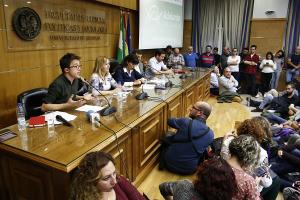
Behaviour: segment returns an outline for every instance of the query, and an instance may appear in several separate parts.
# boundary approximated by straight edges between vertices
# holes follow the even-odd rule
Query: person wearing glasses
[[[86,200],[107,199],[114,200],[118,199],[123,200],[146,200],[131,183],[127,179],[120,175],[118,175],[115,166],[115,162],[113,158],[110,154],[99,151],[88,153],[81,161],[74,175],[71,185],[70,191],[69,200]]]
[[[46,95],[43,100],[42,109],[44,111],[50,111],[67,109],[79,107],[85,104],[88,99],[89,101],[92,97],[90,94],[86,95],[82,95],[88,90],[82,89],[84,85],[80,77],[81,66],[80,63],[80,57],[75,54],[71,53],[66,53],[60,60],[60,65],[62,72],[50,85],[48,89],[48,93]]]
[[[162,139],[162,144],[159,167],[161,169],[165,168],[170,171],[175,173],[182,174],[193,174],[196,170],[199,164],[203,161],[204,155],[208,147],[212,142],[214,138],[214,134],[212,130],[206,125],[206,121],[210,114],[212,109],[211,105],[205,102],[199,101],[194,104],[190,109],[189,118],[172,118],[168,119],[167,124],[178,131],[174,134],[170,134]]]

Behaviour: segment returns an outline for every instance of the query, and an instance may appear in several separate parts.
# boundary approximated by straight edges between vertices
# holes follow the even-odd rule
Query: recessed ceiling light
[[[5,7],[8,7],[8,4],[4,4]]]
[[[31,2],[29,1],[25,2],[28,4],[31,4]]]

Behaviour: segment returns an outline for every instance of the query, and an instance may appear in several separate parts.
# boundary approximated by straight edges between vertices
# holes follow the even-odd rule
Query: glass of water
[[[54,133],[55,131],[55,118],[54,113],[49,112],[45,115],[47,115],[47,119],[48,133]]]

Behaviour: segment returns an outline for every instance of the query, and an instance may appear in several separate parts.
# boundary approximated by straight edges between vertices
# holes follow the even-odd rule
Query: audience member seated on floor
[[[213,95],[218,96],[219,94],[219,82],[218,80],[220,76],[220,74],[218,66],[215,66],[213,71],[211,72],[210,87],[210,93]]]
[[[104,95],[108,95],[117,92],[117,84],[115,80],[114,80],[109,72],[110,65],[109,63],[109,59],[105,57],[97,57],[95,63],[95,65],[93,71],[93,75],[92,73],[90,82],[93,87],[92,89],[92,93],[94,96],[99,95],[99,92],[97,90],[101,91],[101,94]]]
[[[257,184],[261,181],[261,177],[256,177],[254,178],[247,173],[257,164],[259,158],[258,153],[260,148],[255,138],[249,135],[242,135],[232,139],[229,146],[229,152],[231,156],[227,161],[232,168],[235,175],[236,180],[238,187],[238,192],[232,200],[239,200],[243,199],[252,200],[260,200],[260,194],[257,188]]]
[[[274,113],[266,112],[262,114],[265,117],[272,123],[280,124],[284,125],[288,125],[290,126],[294,123],[298,124],[300,121],[300,110],[297,108],[296,108],[294,104],[290,104],[289,108],[288,106],[289,111],[288,109],[289,118],[287,119],[281,117]],[[299,101],[297,99],[296,103],[298,107],[299,105]],[[299,127],[295,128],[298,129],[299,129]]]
[[[204,155],[208,147],[212,142],[214,138],[214,134],[212,130],[206,125],[206,121],[209,116],[211,112],[212,108],[208,103],[199,101],[194,104],[190,110],[189,117],[191,118],[172,118],[168,119],[167,124],[178,131],[174,134],[167,135],[162,141],[160,160],[160,169],[165,168],[172,172],[180,174],[192,174],[196,171],[197,167],[203,160]]]
[[[189,180],[181,180],[174,182],[166,182],[159,185],[159,188],[162,195],[166,200],[227,200],[231,200],[237,194],[237,190],[238,186],[235,179],[235,175],[230,165],[224,160],[220,158],[213,158],[202,163],[197,170],[196,179],[193,183]]]
[[[241,102],[242,100],[242,99],[237,92],[238,82],[231,74],[230,68],[228,67],[227,66],[224,70],[223,74],[220,78],[219,76],[219,94],[218,101],[219,103],[224,102],[232,102],[230,101]]]
[[[278,94],[280,95],[276,96],[277,92],[274,91],[277,91],[272,89],[272,90],[266,94],[263,100],[262,101],[254,100],[250,98],[250,106],[259,106],[250,112],[262,112],[265,107],[270,104],[274,104],[274,107],[279,114],[284,118],[288,117],[288,108],[290,104],[294,104],[298,98],[297,94],[299,93],[295,90],[294,84],[290,83],[286,85],[286,91],[282,92]]]
[[[298,181],[296,185],[292,188],[293,187],[288,187],[283,190],[283,196],[284,200],[299,200],[300,198],[300,181]]]
[[[299,180],[300,176],[295,176],[295,179],[292,179],[293,176],[288,174],[288,173],[299,172],[300,170],[300,135],[296,133],[295,133],[291,135],[290,135],[287,143],[281,146],[279,146],[279,149],[277,153],[277,157],[271,159],[271,169],[276,173],[277,173],[280,178],[282,187],[282,189],[286,187],[292,187],[293,182],[297,179]]]
[[[71,53],[66,53],[60,60],[60,67],[62,72],[49,86],[47,95],[43,98],[42,111],[50,111],[67,109],[79,107],[85,104],[87,100],[91,100],[92,98],[91,94],[82,95],[89,90],[83,88],[84,85],[80,78],[80,71],[82,66],[80,64],[80,57],[75,54]]]
[[[259,156],[258,163],[254,167],[252,171],[248,172],[260,176],[260,182],[259,180],[258,188],[261,193],[264,199],[276,199],[278,193],[280,188],[280,184],[279,179],[274,173],[270,172],[269,168],[268,159],[268,154],[266,150],[261,146],[267,136],[264,129],[269,125],[261,126],[262,123],[269,123],[265,118],[263,122],[258,122],[259,119],[247,119],[241,123],[237,130],[237,136],[248,134],[253,136],[257,141],[260,148],[259,152]],[[221,156],[225,159],[229,159],[231,155],[230,155],[228,146],[230,145],[231,141],[234,137],[230,132],[224,136],[221,152]],[[262,173],[257,173],[261,171]]]
[[[89,200],[104,199],[139,200],[143,200],[145,199],[131,183],[125,178],[117,174],[114,160],[111,155],[100,151],[88,153],[80,162],[78,168],[75,172],[71,185],[70,192],[70,200]]]
[[[134,66],[139,64],[139,62],[138,58],[135,54],[131,54],[127,56],[126,56],[122,62],[122,67],[118,68],[114,74],[114,79],[115,79],[117,83],[122,85],[126,82],[131,82],[133,86],[137,85],[141,85],[143,81],[143,76],[138,72],[134,69]]]
[[[182,69],[183,66],[185,66],[185,61],[183,55],[180,53],[179,48],[175,48],[174,51],[174,53],[170,55],[168,63],[168,66],[172,66],[172,68],[177,69]]]

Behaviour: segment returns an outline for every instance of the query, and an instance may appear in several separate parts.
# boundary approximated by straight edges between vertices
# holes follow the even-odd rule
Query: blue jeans
[[[273,74],[271,81],[271,89],[276,89],[278,86],[278,84],[280,76],[282,70],[280,69],[278,70],[276,70]]]
[[[270,94],[267,94],[264,98],[260,105],[259,106],[260,109],[264,109],[267,104],[271,103],[271,101],[272,101],[274,97]]]
[[[269,114],[265,114],[264,117],[266,117],[270,122],[274,122],[280,124],[281,124],[287,121],[288,120],[283,119],[283,118],[276,115],[272,113],[267,113]]]
[[[286,74],[286,81],[287,83],[292,81],[293,80],[298,76],[299,76],[300,72],[300,70],[298,69],[287,69]]]

